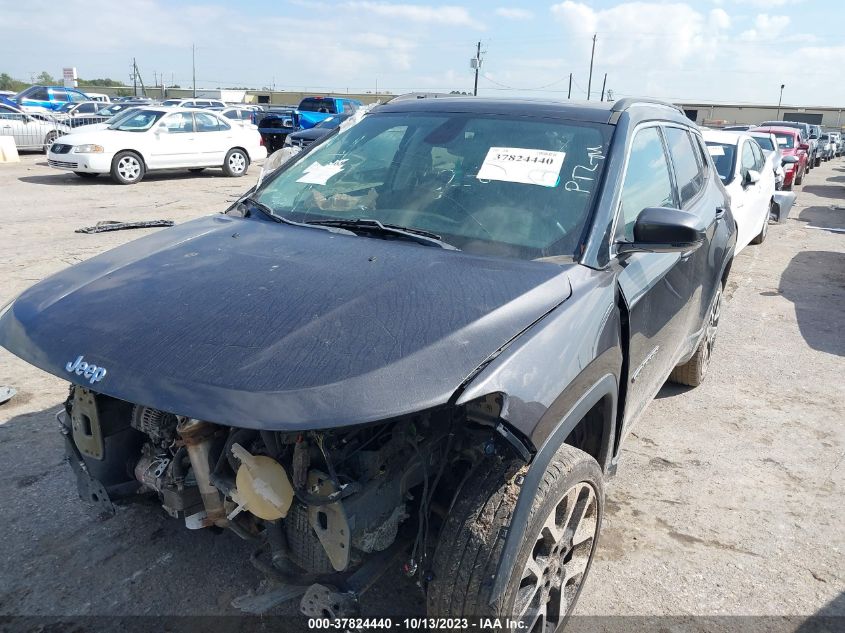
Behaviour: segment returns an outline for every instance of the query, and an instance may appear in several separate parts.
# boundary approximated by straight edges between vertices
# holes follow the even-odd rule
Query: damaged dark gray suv
[[[386,566],[400,565],[424,587],[430,616],[518,616],[534,631],[558,630],[575,604],[594,555],[603,515],[603,478],[615,470],[624,436],[667,378],[694,387],[706,376],[718,324],[722,291],[734,251],[735,229],[726,194],[697,130],[675,107],[657,102],[625,99],[612,104],[443,98],[382,105],[284,164],[222,215],[208,216],[145,237],[56,274],[24,293],[0,315],[0,345],[73,385],[59,419],[81,495],[104,512],[140,496],[157,496],[164,511],[193,528],[225,527],[256,543],[255,566],[283,583],[307,586],[300,608],[307,616],[347,615],[355,610],[357,594]]]

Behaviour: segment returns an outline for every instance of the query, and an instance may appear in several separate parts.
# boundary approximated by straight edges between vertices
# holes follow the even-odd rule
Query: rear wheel
[[[800,172],[802,173],[796,175],[795,180],[795,185],[801,185],[803,182],[804,176],[806,172]]]
[[[704,381],[710,362],[715,343],[720,313],[723,290],[723,283],[720,281],[707,321],[704,335],[692,358],[687,363],[675,367],[670,375],[669,380],[672,382],[689,386],[698,386]]]
[[[111,172],[111,177],[114,182],[125,185],[134,184],[141,181],[145,174],[145,168],[142,160],[140,156],[130,151],[125,151],[117,154],[112,161]]]
[[[78,172],[74,172],[77,176],[86,179],[91,179],[95,178],[99,175],[98,173],[84,172],[80,172],[76,171]]]
[[[238,177],[243,176],[247,172],[249,165],[249,159],[246,153],[240,149],[236,148],[230,150],[225,157],[223,165],[223,171],[226,176],[233,177]]]
[[[569,445],[561,445],[546,469],[534,494],[523,541],[510,568],[500,570],[508,579],[501,597],[491,606],[492,579],[497,571],[505,540],[501,535],[511,524],[520,488],[521,464],[490,460],[484,462],[463,486],[463,492],[453,504],[440,535],[433,566],[434,577],[428,588],[427,611],[430,617],[468,617],[481,615],[521,617],[526,624],[525,631],[559,631],[574,607],[591,565],[601,525],[604,504],[603,477],[598,463],[589,455]]]

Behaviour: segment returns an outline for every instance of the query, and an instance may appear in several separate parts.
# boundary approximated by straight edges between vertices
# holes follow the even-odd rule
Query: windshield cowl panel
[[[341,130],[266,180],[253,197],[281,218],[301,223],[367,219],[389,226],[433,234],[457,248],[475,254],[527,259],[561,256],[573,257],[580,245],[601,177],[612,127],[604,124],[483,114],[398,112],[368,114],[361,122]]]

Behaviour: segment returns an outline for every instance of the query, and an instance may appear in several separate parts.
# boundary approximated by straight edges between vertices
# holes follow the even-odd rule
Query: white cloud
[[[718,8],[711,10],[709,17],[710,24],[719,29],[728,29],[731,25],[732,21],[728,13],[722,9]]]
[[[414,22],[442,24],[452,26],[464,26],[481,30],[484,26],[472,18],[468,10],[464,7],[449,5],[432,6],[434,5],[396,4],[384,2],[360,1],[347,2],[346,7],[384,17],[395,18]]]
[[[782,15],[771,16],[767,14],[760,14],[755,17],[754,28],[747,30],[740,34],[740,38],[744,41],[769,41],[777,39],[789,25],[791,21],[790,17]]]
[[[534,16],[533,12],[524,9],[504,7],[500,7],[495,10],[495,14],[506,19],[521,20],[528,20],[533,18]]]
[[[681,3],[635,2],[622,3],[608,9],[596,10],[584,3],[567,0],[551,7],[552,14],[572,35],[586,37],[598,32],[602,59],[608,64],[620,64],[632,61],[657,64],[663,66],[679,67],[689,59],[714,55],[714,45],[730,23],[730,18],[724,10],[716,9],[706,16],[688,5]]]

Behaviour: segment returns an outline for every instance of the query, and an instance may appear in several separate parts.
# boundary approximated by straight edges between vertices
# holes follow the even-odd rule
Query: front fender
[[[504,536],[505,542],[494,578],[490,599],[491,606],[501,600],[521,546],[526,536],[525,532],[534,498],[546,469],[558,449],[574,427],[591,409],[604,400],[606,420],[616,420],[616,398],[618,391],[616,376],[610,374],[606,374],[585,392],[555,428],[534,458],[524,477],[520,487],[520,493],[508,528]],[[612,450],[605,450],[608,458]]]

